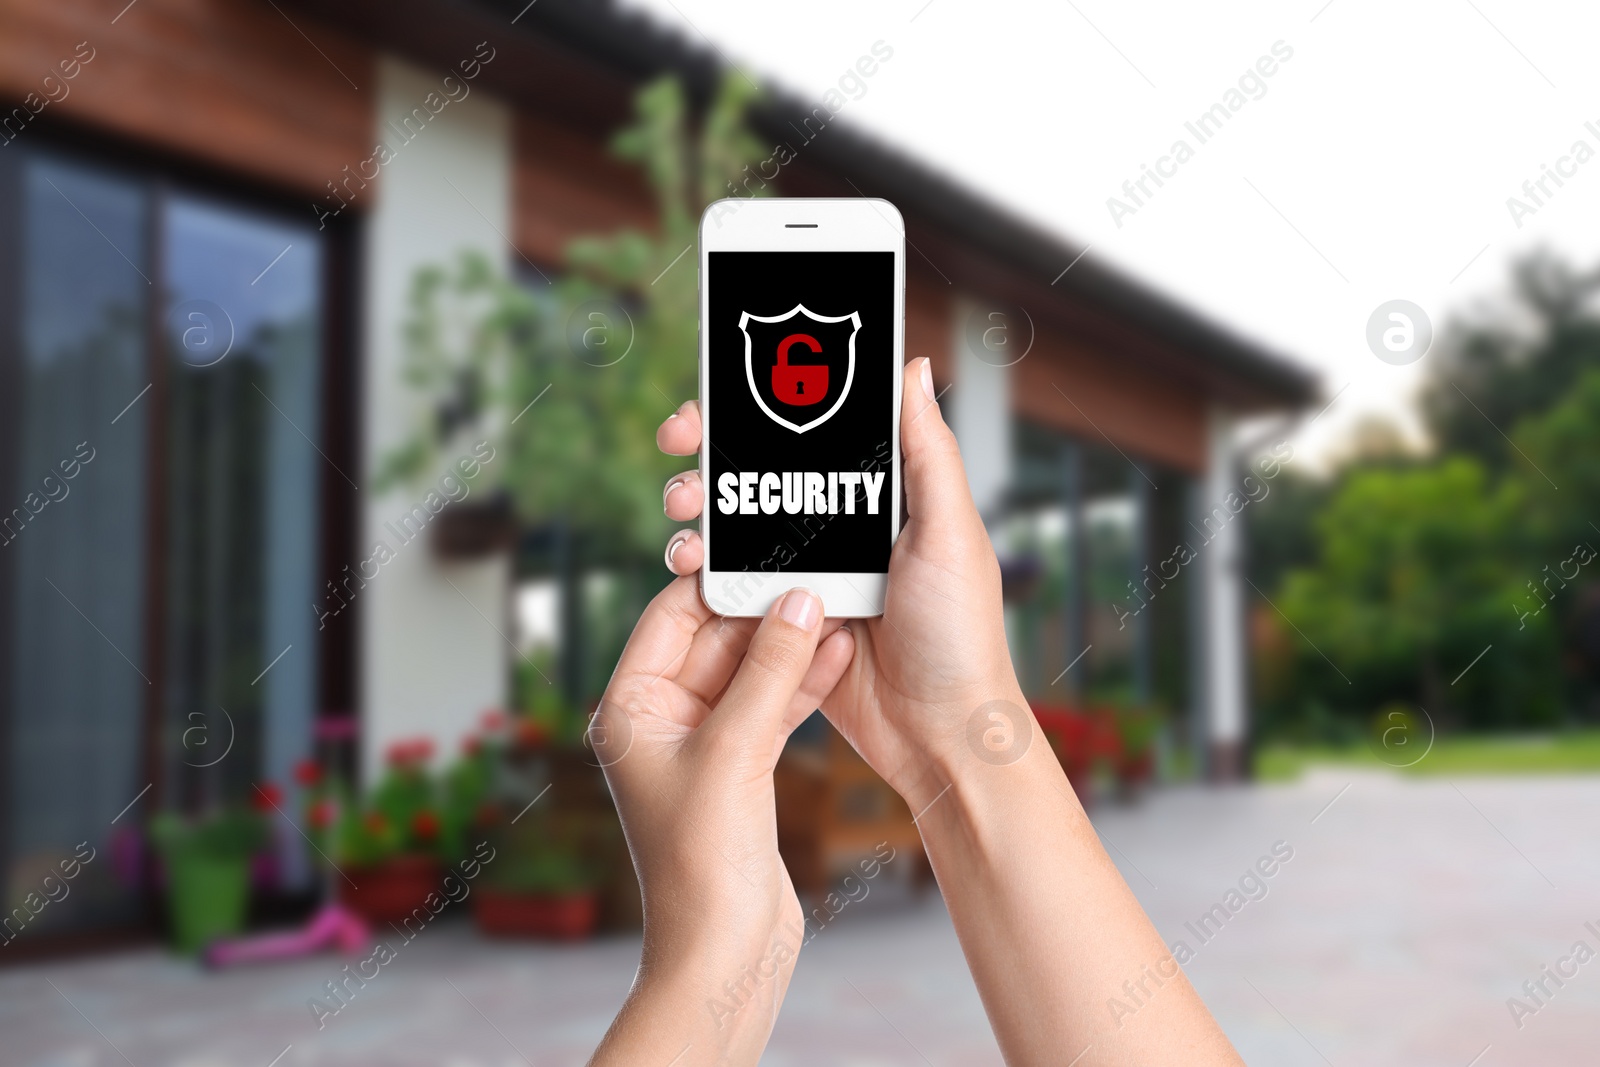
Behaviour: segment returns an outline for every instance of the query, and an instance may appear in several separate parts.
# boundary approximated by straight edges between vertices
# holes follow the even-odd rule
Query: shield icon
[[[800,304],[778,316],[762,316],[743,311],[739,325],[745,341],[745,362],[748,384],[758,405],[769,418],[799,434],[823,424],[839,410],[852,387],[855,365],[855,341],[862,322],[858,311],[840,316],[820,316]]]

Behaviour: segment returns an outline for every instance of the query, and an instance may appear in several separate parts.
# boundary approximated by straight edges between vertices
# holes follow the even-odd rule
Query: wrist
[[[755,1064],[767,1041],[787,989],[804,930],[797,921],[791,924],[799,933],[780,927],[756,949],[751,938],[684,941],[647,932],[640,968],[633,987],[602,1048],[608,1055],[593,1062],[625,1064],[657,1059],[686,1065],[704,1063]]]
[[[893,785],[915,814],[922,811],[945,791],[970,791],[992,776],[987,772],[1015,767],[1041,746],[1048,752],[1048,744],[1014,676],[1009,672],[987,684],[976,686],[962,700],[918,712],[930,721],[945,724],[942,729],[928,731],[930,743]]]

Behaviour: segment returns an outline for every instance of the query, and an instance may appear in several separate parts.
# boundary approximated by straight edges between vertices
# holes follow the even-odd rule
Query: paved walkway
[[[1136,809],[1103,809],[1095,819],[1119,864],[1169,942],[1183,940],[1194,953],[1186,970],[1250,1064],[1439,1067],[1596,1064],[1600,1000],[1600,960],[1583,967],[1517,1027],[1505,1002],[1582,940],[1599,951],[1600,892],[1600,778],[1412,780],[1319,771],[1292,787],[1166,791]],[[582,1064],[633,977],[638,941],[624,937],[570,949],[482,942],[466,924],[431,926],[319,1033],[305,1001],[339,970],[332,957],[212,976],[153,951],[0,971],[0,1063],[32,1067],[270,1067],[368,1067],[507,1067]],[[938,895],[914,902],[884,875],[866,900],[850,906],[807,947],[765,1063],[774,1067],[997,1064],[1000,1060]],[[1246,879],[1238,912],[1204,942],[1189,929],[1280,841],[1294,853],[1259,884]]]

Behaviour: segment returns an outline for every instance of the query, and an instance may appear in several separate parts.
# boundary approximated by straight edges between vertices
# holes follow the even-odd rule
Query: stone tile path
[[[1193,950],[1187,972],[1250,1064],[1451,1067],[1539,1064],[1543,1067],[1600,1063],[1600,958],[1535,1004],[1520,989],[1582,940],[1600,952],[1600,887],[1600,778],[1405,780],[1374,774],[1319,771],[1292,786],[1163,792],[1135,809],[1102,808],[1095,820],[1119,865],[1167,939]],[[573,948],[484,942],[464,923],[442,923],[427,930],[320,1032],[305,1002],[339,971],[333,956],[214,976],[152,950],[0,970],[0,1063],[22,1067],[507,1067],[582,1064],[625,992],[636,964],[637,940],[620,937]],[[774,1067],[999,1064],[1000,1059],[938,895],[917,901],[885,874],[864,901],[848,906],[807,948],[765,1061]],[[1242,877],[1278,842],[1294,854],[1259,883]],[[1231,903],[1238,911],[1195,934],[1211,905]],[[1537,1012],[1514,1021],[1505,1001],[1519,995]]]

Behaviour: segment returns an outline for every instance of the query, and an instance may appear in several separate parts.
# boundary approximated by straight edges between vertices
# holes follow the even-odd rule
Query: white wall
[[[976,306],[964,298],[952,302],[951,342],[956,360],[952,393],[943,399],[943,407],[959,443],[972,496],[980,512],[989,519],[1002,503],[1011,477],[1012,444],[1011,439],[1011,368],[993,365],[976,355],[967,339],[967,321],[976,311]]]
[[[480,91],[446,105],[409,141],[396,131],[402,118],[440,89],[443,75],[385,57],[378,70],[378,140],[393,149],[370,199],[364,260],[365,298],[363,556],[381,541],[396,555],[360,593],[365,599],[361,640],[362,766],[368,776],[380,767],[384,747],[397,738],[425,734],[436,738],[445,757],[453,754],[483,708],[504,705],[510,648],[497,630],[508,633],[509,562],[505,557],[482,563],[442,565],[431,556],[425,537],[404,545],[386,526],[423,499],[427,486],[406,487],[378,497],[369,489],[377,461],[412,429],[417,403],[401,379],[401,329],[413,273],[420,265],[451,262],[463,249],[477,249],[503,265],[511,254],[502,235],[511,231],[511,119],[509,110]]]

